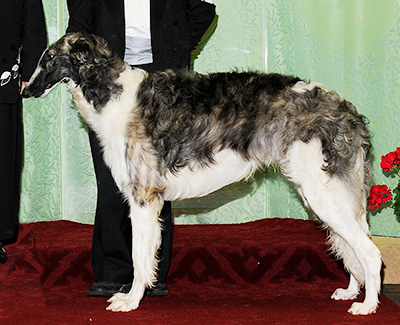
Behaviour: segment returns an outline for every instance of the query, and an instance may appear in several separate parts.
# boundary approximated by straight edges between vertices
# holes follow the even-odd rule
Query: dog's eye
[[[51,53],[49,56],[50,59],[53,59],[54,57],[53,53],[52,55]]]

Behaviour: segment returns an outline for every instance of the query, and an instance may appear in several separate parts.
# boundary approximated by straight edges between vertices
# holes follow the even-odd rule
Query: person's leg
[[[129,291],[133,276],[132,255],[131,251],[132,235],[130,220],[128,216],[129,212],[128,204],[124,200],[113,179],[110,170],[105,164],[102,155],[102,150],[95,134],[90,130],[89,135],[98,189],[98,196],[92,244],[92,265],[95,282],[89,290],[88,295],[93,296],[109,296],[116,292]],[[159,266],[158,281],[154,287],[146,291],[147,296],[164,296],[169,293],[165,284],[170,266],[172,243],[172,222],[171,203],[166,201],[160,217],[163,219],[162,244],[159,254],[160,261]]]
[[[18,232],[18,218],[20,202],[20,183],[22,167],[23,139],[22,108],[22,102],[20,100],[15,104],[0,104],[0,180],[0,208],[1,212],[0,217],[0,263],[6,262],[7,255],[3,245],[12,243],[17,240]]]
[[[131,242],[132,238],[130,220],[128,216],[129,208],[118,189],[113,179],[110,171],[103,161],[102,153],[102,149],[94,132],[90,130],[89,135],[95,172],[97,181],[98,194],[92,245],[92,265],[95,282],[90,289],[88,295],[111,295],[115,292],[118,292],[122,285],[127,285],[132,282],[133,270],[131,252]]]

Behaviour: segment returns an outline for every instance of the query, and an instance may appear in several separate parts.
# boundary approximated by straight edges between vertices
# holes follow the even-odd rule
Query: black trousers
[[[102,152],[99,142],[94,132],[90,130],[89,135],[95,171],[97,180],[98,191],[97,206],[94,227],[92,247],[92,265],[95,281],[113,281],[119,283],[131,283],[133,278],[132,255],[132,230],[130,220],[128,216],[129,212],[129,206],[124,200],[112,177],[110,170],[103,161]],[[171,202],[166,202],[160,216],[163,221],[162,242],[159,254],[160,261],[158,265],[158,281],[162,283],[166,282],[167,277],[170,266],[172,243],[172,223]]]
[[[22,109],[22,101],[12,104],[0,104],[0,240],[8,244],[16,242],[18,234],[18,218],[20,202],[20,184],[22,167],[23,149],[23,132]]]

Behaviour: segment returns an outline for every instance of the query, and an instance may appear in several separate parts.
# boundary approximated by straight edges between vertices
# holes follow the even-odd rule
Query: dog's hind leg
[[[161,225],[159,221],[159,214],[163,205],[159,202],[152,203],[146,202],[142,205],[139,205],[134,202],[130,202],[131,212],[130,216],[132,225],[132,254],[134,270],[134,277],[132,287],[129,293],[117,293],[107,301],[111,303],[106,310],[119,311],[129,311],[137,309],[147,287],[151,287],[156,279],[156,275],[157,259],[156,255],[161,243]]]
[[[348,287],[346,289],[342,288],[340,288],[336,289],[334,293],[332,294],[331,299],[338,300],[351,300],[356,299],[359,293],[360,286],[359,283],[353,275],[354,274],[350,273],[350,279]]]
[[[348,312],[362,315],[374,313],[379,305],[378,297],[380,289],[380,279],[381,261],[379,249],[373,243],[354,217],[355,215],[351,216],[351,208],[347,212],[340,208],[331,212],[326,212],[320,211],[319,216],[332,231],[342,238],[342,248],[337,251],[337,255],[343,259],[346,269],[351,273],[349,285],[347,289],[338,289],[333,293],[332,298],[337,300],[352,299],[356,297],[360,286],[365,286],[365,298],[362,303],[358,302],[353,303]],[[332,204],[325,209],[333,209],[333,204],[340,204],[339,200]],[[314,210],[324,210],[315,206],[318,204],[312,204]]]
[[[354,279],[351,279],[346,294],[352,297],[359,285],[365,285],[366,294],[363,303],[355,302],[348,311],[353,314],[370,314],[375,312],[378,306],[378,298],[380,287],[380,273],[381,265],[380,252],[369,238],[365,220],[365,207],[361,206],[366,201],[363,197],[362,188],[354,190],[350,185],[338,177],[331,177],[322,170],[324,162],[320,140],[315,139],[307,143],[296,141],[288,151],[287,159],[282,165],[283,170],[289,179],[296,185],[310,209],[321,219],[331,232],[342,239],[344,250],[337,250],[338,255],[345,258],[345,262]],[[339,290],[338,294],[343,296],[343,292]],[[364,282],[356,284],[355,280]],[[355,258],[353,262],[349,260]]]
[[[331,298],[335,300],[350,300],[354,299],[358,296],[360,288],[360,284],[364,284],[365,282],[364,272],[360,263],[352,248],[348,245],[346,241],[336,234],[331,231],[329,241],[332,251],[338,258],[342,258],[345,268],[349,271],[350,275],[350,281],[348,286],[345,290],[344,288],[339,288],[332,294]]]

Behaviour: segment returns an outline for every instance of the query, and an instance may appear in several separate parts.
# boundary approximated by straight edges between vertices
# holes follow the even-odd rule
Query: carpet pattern
[[[174,255],[169,277],[170,281],[179,283],[185,279],[187,283],[202,284],[207,282],[231,284],[253,284],[264,285],[269,283],[278,284],[286,281],[305,282],[311,282],[319,280],[335,280],[346,279],[346,276],[335,261],[326,251],[325,237],[324,232],[318,230],[313,222],[290,219],[267,219],[259,221],[236,225],[217,225],[211,226],[197,225],[181,227],[176,227],[175,234]]]
[[[107,298],[89,298],[85,294],[93,280],[90,263],[90,254],[92,226],[63,221],[37,223],[21,225],[18,244],[8,246],[9,262],[0,266],[0,324],[19,324],[23,322],[30,324],[128,324],[248,324],[343,324],[396,323],[400,318],[400,308],[386,297],[381,295],[381,304],[377,314],[370,316],[352,316],[345,311],[352,305],[350,301],[333,301],[329,297],[337,287],[347,286],[348,277],[341,264],[335,261],[326,251],[325,232],[319,229],[314,222],[294,219],[268,219],[237,225],[188,225],[175,227],[172,264],[167,283],[170,294],[163,298],[145,298],[137,311],[126,313],[114,313],[106,311]],[[358,300],[364,299],[362,293]]]

